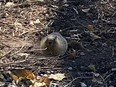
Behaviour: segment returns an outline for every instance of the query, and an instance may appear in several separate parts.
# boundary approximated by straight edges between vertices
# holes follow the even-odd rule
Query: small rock
[[[82,9],[83,12],[88,13],[88,10],[89,12],[90,8],[84,8],[86,9]]]
[[[0,87],[4,86],[6,84],[4,82],[0,82]]]
[[[111,85],[110,85],[109,87],[115,87]]]
[[[14,3],[12,2],[7,2],[5,6],[5,7],[9,7],[14,6]]]
[[[41,23],[39,19],[38,18],[37,20],[33,22],[36,24],[37,24]]]
[[[69,66],[68,70],[72,70],[74,68],[70,67]]]
[[[85,83],[81,82],[80,81],[81,87],[87,87],[87,85]]]
[[[86,54],[84,52],[80,52],[80,56],[81,54],[82,56]]]
[[[50,73],[50,71],[47,71],[47,73]]]

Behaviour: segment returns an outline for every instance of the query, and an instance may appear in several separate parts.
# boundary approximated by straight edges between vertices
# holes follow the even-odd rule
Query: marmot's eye
[[[50,45],[54,42],[48,42],[49,46]]]

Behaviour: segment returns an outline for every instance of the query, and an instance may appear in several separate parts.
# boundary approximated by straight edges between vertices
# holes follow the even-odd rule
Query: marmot
[[[60,56],[64,55],[67,50],[68,46],[67,40],[58,32],[54,32],[41,39],[40,44],[40,49],[44,49],[42,51],[43,55],[48,56]]]

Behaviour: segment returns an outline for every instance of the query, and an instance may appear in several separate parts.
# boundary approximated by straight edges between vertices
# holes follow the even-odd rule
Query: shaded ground
[[[116,13],[116,1],[112,0],[108,0],[104,1],[100,0],[83,0],[75,1],[77,0],[57,1],[36,2],[38,1],[28,2],[24,1],[20,2],[14,1],[15,5],[8,7],[4,7],[8,1],[6,0],[6,2],[2,1],[0,3],[0,40],[0,55],[1,61],[0,59],[1,72],[4,68],[5,70],[13,68],[13,69],[18,67],[21,68],[31,68],[36,74],[47,73],[47,71],[61,72],[66,73],[66,79],[59,83],[61,85],[68,84],[70,85],[65,87],[84,87],[79,83],[83,83],[88,86],[97,87],[108,87],[112,85],[114,87],[116,86],[115,68],[116,66]],[[44,57],[44,55],[41,55],[37,49],[39,44],[40,39],[53,31],[60,32],[67,40],[69,44],[69,48],[66,54],[61,59]],[[73,54],[76,50],[76,55],[70,54],[70,49]],[[100,74],[97,76],[95,75]],[[68,83],[71,82],[73,83]],[[60,86],[63,87],[65,86]]]

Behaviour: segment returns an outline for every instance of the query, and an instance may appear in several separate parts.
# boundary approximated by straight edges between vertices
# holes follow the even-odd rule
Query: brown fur
[[[42,50],[43,54],[43,55],[52,56],[59,56],[64,55],[68,47],[66,39],[59,33],[58,32],[54,32],[50,34],[42,39],[40,43],[40,47],[41,49],[45,49],[46,50]]]

